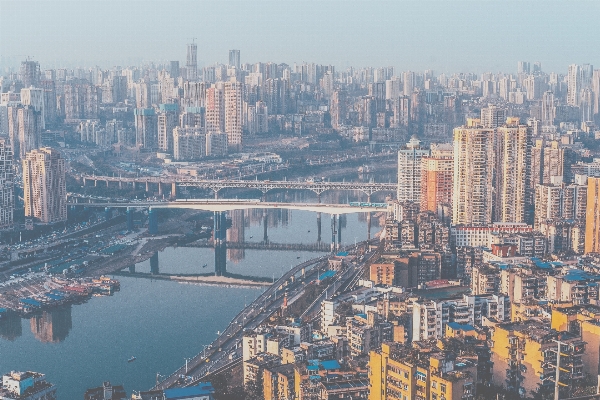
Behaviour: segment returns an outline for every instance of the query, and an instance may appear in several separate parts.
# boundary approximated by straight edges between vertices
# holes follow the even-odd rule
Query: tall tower
[[[225,133],[225,106],[224,91],[221,83],[219,83],[210,88],[206,89],[206,118],[205,122],[206,126],[206,132],[219,133]]]
[[[430,150],[421,148],[420,141],[414,134],[404,148],[398,151],[398,182],[397,197],[398,201],[411,201],[420,204],[421,198],[421,182],[422,160],[423,157],[429,156]]]
[[[225,83],[225,133],[227,134],[228,142],[228,147],[234,151],[241,151],[242,147],[242,132],[243,120],[242,97],[242,83],[235,81],[230,81]]]
[[[422,158],[421,191],[421,199],[420,208],[422,212],[428,210],[438,213],[442,218],[451,217],[452,209],[453,172],[454,168],[453,148],[451,144],[441,144],[437,145],[431,144],[431,155]]]
[[[158,146],[159,150],[173,153],[173,130],[178,124],[178,104],[159,104],[159,112],[157,116],[157,130]]]
[[[577,106],[579,102],[578,103],[579,94],[581,87],[581,69],[579,65],[575,64],[571,64],[568,68],[568,77],[567,100],[567,104],[573,106]]]
[[[187,80],[197,80],[198,75],[197,56],[197,44],[193,43],[189,43],[187,47],[187,57],[186,64]]]
[[[506,118],[504,109],[495,106],[491,104],[481,109],[481,123],[482,127],[487,128],[495,128],[504,124]]]
[[[588,177],[587,201],[586,220],[585,249],[585,253],[600,253],[600,178],[594,177]]]
[[[454,167],[453,190],[453,223],[478,226],[485,226],[492,222],[495,133],[494,129],[481,127],[479,119],[468,119],[467,126],[454,129]]]
[[[13,161],[11,148],[6,139],[0,137],[0,229],[9,227],[13,224],[14,204],[14,186],[12,161]]]
[[[157,145],[157,118],[154,109],[150,108],[138,108],[134,110],[136,134],[136,146],[147,149],[156,149]]]
[[[330,101],[331,119],[332,129],[339,129],[341,125],[343,125],[346,118],[347,108],[346,110],[347,93],[344,89],[334,91]]]
[[[526,125],[519,125],[519,118],[509,118],[505,126],[497,128],[497,138],[499,145],[499,151],[496,155],[496,192],[497,196],[495,221],[511,223],[521,223],[530,222],[531,213],[530,206],[532,202],[531,183],[531,128]]]
[[[20,70],[20,78],[23,83],[25,87],[38,86],[40,79],[40,67],[39,62],[35,61],[28,60],[21,62]]]
[[[229,50],[229,66],[234,67],[238,70],[240,69],[240,50]]]
[[[65,171],[65,162],[58,151],[47,147],[28,152],[23,162],[23,180],[25,211],[25,216],[37,218],[41,223],[53,223],[67,220],[66,186]]]

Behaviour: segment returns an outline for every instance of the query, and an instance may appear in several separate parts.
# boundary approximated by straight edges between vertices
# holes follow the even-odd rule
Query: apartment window
[[[442,393],[446,393],[446,385],[444,384],[440,384],[440,388]]]
[[[437,388],[437,382],[433,381],[435,382],[432,382],[432,388],[435,388],[433,389]]]

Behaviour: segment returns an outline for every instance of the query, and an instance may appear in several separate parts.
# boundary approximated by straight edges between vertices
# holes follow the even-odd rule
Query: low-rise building
[[[56,400],[56,386],[45,380],[45,375],[40,373],[29,371],[26,372],[13,371],[2,376],[2,386],[0,389],[0,400]]]

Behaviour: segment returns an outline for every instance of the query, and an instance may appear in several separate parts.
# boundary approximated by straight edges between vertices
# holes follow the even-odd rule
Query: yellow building
[[[542,387],[553,388],[556,370],[557,349],[558,345],[556,341],[559,337],[564,344],[561,348],[561,354],[566,356],[561,363],[561,378],[560,385],[567,390],[578,383],[583,377],[583,366],[581,360],[584,344],[579,338],[566,332],[558,332],[549,328],[546,324],[533,320],[528,321],[499,324],[492,327],[492,333],[491,337],[492,347],[491,360],[493,364],[493,370],[492,383],[523,396],[531,397]]]
[[[585,253],[600,253],[600,178],[596,177],[588,177],[587,203],[586,214]]]
[[[393,399],[408,400],[443,400],[462,399],[467,400],[475,398],[475,389],[477,381],[477,364],[470,359],[464,358],[457,358],[450,352],[441,350],[434,345],[429,347],[430,341],[420,343],[413,343],[413,347],[396,344],[383,344],[380,351],[372,351],[370,355],[369,370],[370,387],[369,400]]]
[[[552,309],[552,328],[558,330],[565,330],[574,333],[579,332],[582,341],[585,342],[585,353],[582,354],[583,370],[589,374],[594,384],[598,383],[598,373],[600,366],[600,307],[591,305],[571,307],[558,308]]]

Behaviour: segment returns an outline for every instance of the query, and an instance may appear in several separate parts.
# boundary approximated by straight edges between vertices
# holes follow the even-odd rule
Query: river
[[[146,390],[154,385],[157,373],[168,375],[185,363],[183,358],[193,356],[202,350],[202,346],[211,342],[217,335],[242,308],[260,294],[262,289],[203,286],[142,278],[118,276],[122,289],[110,297],[94,297],[85,303],[51,311],[31,318],[6,321],[0,324],[0,374],[13,370],[30,370],[46,373],[48,380],[58,386],[58,400],[82,399],[86,388],[100,386],[107,380],[114,384],[123,384],[129,395],[132,390]],[[273,210],[266,211],[230,212],[231,226],[227,233],[227,240],[234,242],[261,242],[264,238],[264,223],[266,220],[268,240],[277,243],[315,243],[318,239],[317,218],[315,213],[305,211]],[[287,269],[303,261],[324,254],[319,252],[227,249],[227,272],[276,279]],[[167,248],[156,256],[160,273],[207,273],[213,271],[215,266],[214,250],[210,248]],[[366,214],[351,214],[342,218],[342,244],[350,244],[367,238]],[[321,241],[331,243],[331,217],[323,214],[321,220]],[[151,272],[151,261],[147,260],[134,266],[137,272]],[[378,220],[372,218],[372,232],[378,232]],[[130,364],[126,361],[133,355],[138,359]]]

